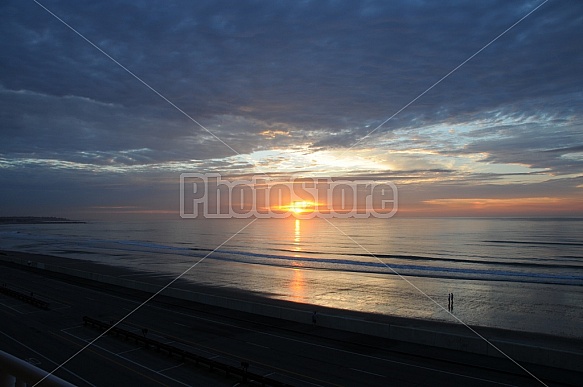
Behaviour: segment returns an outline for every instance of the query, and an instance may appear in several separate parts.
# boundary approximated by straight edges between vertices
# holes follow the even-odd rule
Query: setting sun
[[[314,203],[313,202],[305,201],[296,201],[289,205],[289,207],[290,211],[295,214],[302,214],[311,211],[313,211],[314,207]]]

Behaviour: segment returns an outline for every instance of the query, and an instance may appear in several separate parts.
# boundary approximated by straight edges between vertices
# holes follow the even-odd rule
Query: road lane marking
[[[49,311],[56,311],[66,309],[72,308],[72,306],[70,305],[65,305],[60,307],[54,308],[50,308]]]
[[[269,347],[258,344],[252,342],[246,341],[247,344],[249,344],[259,347],[266,349],[270,349]]]
[[[379,377],[386,378],[386,376],[371,372],[359,369],[353,368],[349,368],[352,370],[367,374],[372,375]]]
[[[13,310],[14,311],[20,314],[24,314],[24,313],[16,309],[9,305],[2,303],[0,303],[0,305],[1,305]]]
[[[281,375],[285,378],[294,380],[302,383],[303,384],[308,384],[319,387],[324,387],[324,385],[315,383],[301,379],[295,377],[290,375]],[[338,387],[341,386],[336,384],[324,381],[321,382],[325,383],[329,385],[336,386]],[[312,378],[312,379],[317,380],[319,379],[316,379]]]
[[[60,300],[60,299],[48,296],[39,292],[32,292],[30,289],[24,288],[20,286],[12,284],[10,284],[10,287],[17,289],[22,293],[34,295],[34,297],[40,300],[48,302],[52,304],[56,303],[59,304],[66,305],[68,304],[61,301]],[[50,290],[55,291],[55,289],[51,288],[49,288]],[[46,294],[46,287],[44,290]],[[55,310],[52,307],[51,310]]]
[[[17,317],[17,315],[8,311],[4,309],[0,309],[1,312],[2,310],[2,312],[11,316],[15,318]],[[0,305],[3,305],[1,302]]]
[[[158,372],[163,373],[161,372],[166,372],[166,371],[180,367],[186,363],[180,363],[180,364],[166,368],[158,371]]]
[[[156,309],[161,310],[167,313],[169,312],[180,315],[199,320],[206,321],[256,333],[268,336],[279,338],[283,340],[291,341],[324,348],[331,350],[382,361],[426,370],[476,380],[503,385],[509,386],[511,385],[491,380],[485,379],[443,370],[421,366],[403,362],[355,352],[349,351],[309,342],[289,337],[286,337],[271,333],[265,332],[220,321],[202,317],[157,306],[153,304],[149,304],[146,306]],[[105,296],[117,299],[134,304],[140,303],[131,299],[103,292],[90,289],[81,286],[70,284],[83,290],[92,292],[101,296]],[[283,370],[286,373],[294,373],[293,371]],[[255,324],[252,322],[246,321],[246,323]],[[464,365],[471,368],[471,365]],[[495,369],[494,372],[500,372]],[[271,366],[269,368],[275,368]],[[308,377],[304,375],[302,377]],[[18,311],[18,313],[23,313]],[[277,327],[272,327],[276,329]]]
[[[81,329],[82,332],[87,332],[87,331],[82,329],[86,327],[83,325],[80,325],[71,327],[67,328],[64,328],[60,330],[60,331],[64,333],[68,333],[69,332],[66,332],[70,330]]]
[[[59,364],[58,363],[50,359],[39,352],[30,347],[16,339],[8,335],[1,331],[0,330],[0,334],[1,334],[10,339],[14,341],[41,357],[45,359],[49,362],[55,365]],[[96,386],[80,376],[67,368],[63,367],[62,368],[63,370],[91,386],[96,387]]]
[[[240,326],[221,321],[194,315],[170,309],[157,306],[153,304],[147,304],[150,308],[172,313],[190,318],[214,323],[264,335],[279,338],[283,340],[292,341],[304,344],[350,354],[380,361],[422,369],[429,371],[457,376],[460,377],[508,386],[512,385],[491,380],[456,373],[417,365],[360,353],[349,351],[309,342],[289,337],[286,337],[271,333],[265,332],[250,328]],[[139,304],[139,302],[119,296],[106,293],[102,293],[89,289],[92,292],[135,304]],[[291,373],[296,374],[292,371],[281,369],[287,374]],[[305,375],[300,375],[303,377],[309,377]],[[86,290],[86,288],[80,287]],[[246,322],[252,324],[252,322]],[[197,346],[202,344],[196,344]],[[214,348],[208,348],[214,350]],[[464,366],[471,367],[469,365]],[[273,366],[267,366],[273,368]]]
[[[134,368],[130,368],[128,365],[123,364],[119,361],[112,359],[112,357],[104,355],[105,354],[100,353],[94,349],[89,349],[89,353],[90,352],[95,355],[105,359],[109,362],[113,363],[128,370],[133,373],[137,374],[146,379],[148,379],[156,383],[167,387],[167,385],[162,383],[162,382],[151,377],[141,372]],[[67,341],[77,346],[81,345],[69,338],[61,336],[51,332],[51,333],[59,338],[59,339]]]
[[[271,365],[264,364],[256,360],[255,364],[261,364],[269,368],[278,370],[286,377],[316,386],[322,386],[319,384],[308,382],[306,379],[309,379],[317,381],[330,385],[338,386],[336,384],[320,380],[316,378],[281,368]],[[152,304],[148,304],[149,307],[166,312],[172,312],[179,315],[229,326],[261,334],[266,334],[266,333],[248,328],[240,327],[219,321],[199,317],[175,311],[165,308],[157,307]],[[139,304],[139,302],[123,297],[107,293],[104,291],[99,291],[72,284],[68,284],[74,287],[78,288],[85,292],[93,293],[103,298],[104,296],[116,299],[133,304]],[[134,363],[134,362],[122,356],[118,356],[114,353],[104,348],[100,347],[99,348],[129,362]],[[75,336],[68,332],[62,332],[85,342],[89,342],[89,340],[85,340]],[[135,364],[156,373],[156,371],[137,363]],[[213,348],[205,347],[215,351],[215,352],[223,352]],[[219,358],[222,355],[216,355],[210,359]],[[229,357],[239,358],[239,356],[234,356],[228,353]],[[292,375],[300,376],[304,379],[295,378]],[[209,352],[197,348],[198,351]],[[167,378],[170,378],[165,375],[161,375]],[[204,346],[200,344],[196,344],[198,346]],[[126,322],[125,325],[131,325]],[[281,337],[279,338],[286,339],[285,337]]]
[[[72,326],[74,327],[64,328],[60,330],[63,332],[64,332],[71,329],[76,329],[82,327],[84,327],[84,325],[80,324],[82,325]]]
[[[161,373],[155,370],[137,362],[123,356],[116,354],[116,353],[94,343],[92,346],[100,349],[112,355],[125,360],[126,361],[148,370],[152,372],[170,380],[181,385],[190,386],[190,385],[175,379],[167,375]],[[67,332],[63,332],[83,342],[90,342],[90,340],[86,340]]]
[[[294,371],[282,368],[269,364],[264,363],[258,360],[253,360],[254,364],[260,365],[266,368],[279,371],[284,377],[292,379],[316,386],[321,386],[323,385],[307,381],[306,379],[314,380],[331,386],[340,386],[340,385],[327,381],[321,380],[317,378],[299,373]],[[191,342],[183,339],[178,342],[189,346],[197,351],[201,351],[209,353],[211,352],[200,349],[200,347],[206,348],[216,352],[222,353],[222,355],[217,355],[213,357],[209,357],[209,359],[217,358],[222,356],[227,359],[236,360],[241,358],[241,356],[237,355],[212,347],[207,346],[203,344]],[[301,377],[302,379],[292,376],[293,375]],[[239,341],[243,344],[243,340],[236,340]],[[173,336],[167,335],[165,337],[171,337]]]
[[[390,359],[383,358],[375,356],[341,349],[288,337],[261,331],[224,322],[172,310],[167,309],[153,305],[149,305],[150,307],[164,311],[169,311],[175,314],[182,315],[191,318],[201,320],[252,332],[263,335],[274,337],[285,340],[323,348],[330,350],[381,361],[401,365],[422,369],[428,371],[456,376],[505,386],[513,386],[513,385],[496,381],[452,372],[418,365]],[[282,369],[287,373],[293,373],[295,372]],[[194,343],[190,343],[199,346],[203,346],[202,344]],[[266,365],[271,368],[275,368],[277,367]],[[471,368],[471,365],[462,365]],[[311,377],[304,375],[300,376],[311,378]],[[206,347],[210,349],[217,350],[214,348]],[[501,371],[494,370],[494,372],[499,372]],[[270,326],[276,329],[276,327]]]
[[[118,355],[132,352],[137,351],[143,349],[141,348],[134,348],[132,349],[116,353],[116,355]]]

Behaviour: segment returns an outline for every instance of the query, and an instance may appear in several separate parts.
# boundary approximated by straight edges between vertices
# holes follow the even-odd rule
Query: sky
[[[583,216],[583,2],[562,0],[466,1],[103,1],[6,0],[0,6],[0,215],[68,216],[77,219],[140,217],[178,218],[180,173],[218,173],[226,178],[259,175],[282,179],[286,176],[314,176],[392,182],[399,188],[399,216]],[[531,15],[513,25],[540,5]]]

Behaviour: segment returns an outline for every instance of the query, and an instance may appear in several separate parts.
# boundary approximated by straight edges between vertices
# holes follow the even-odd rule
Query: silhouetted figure
[[[448,293],[448,311],[451,310],[451,293]]]
[[[317,323],[317,311],[314,311],[312,317],[312,321],[313,325],[316,325]]]

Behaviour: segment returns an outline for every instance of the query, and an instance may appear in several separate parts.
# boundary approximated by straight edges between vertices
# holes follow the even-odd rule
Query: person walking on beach
[[[451,293],[448,293],[448,311],[451,310]]]

